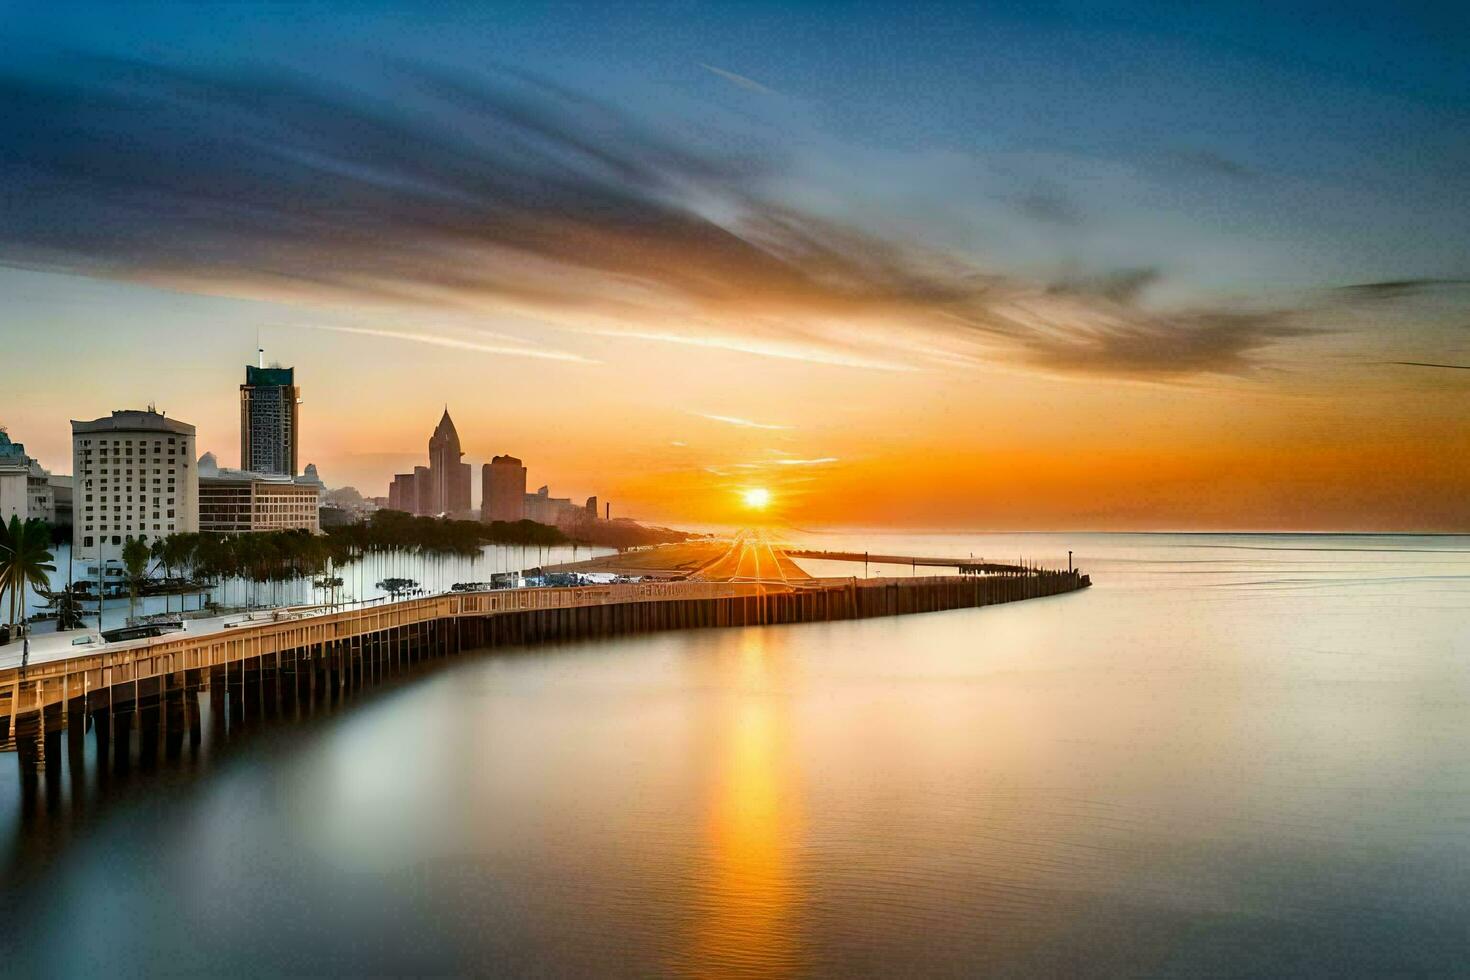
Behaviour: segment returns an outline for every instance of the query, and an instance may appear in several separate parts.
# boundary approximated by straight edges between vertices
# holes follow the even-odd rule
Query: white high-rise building
[[[123,545],[130,536],[149,542],[176,533],[198,531],[198,476],[195,464],[195,427],[151,410],[124,410],[93,421],[73,421],[73,553],[76,558],[108,560],[120,557]]]

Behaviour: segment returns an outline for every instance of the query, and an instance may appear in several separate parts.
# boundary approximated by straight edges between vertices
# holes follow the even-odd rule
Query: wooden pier
[[[961,575],[1000,574],[1029,574],[1036,570],[1024,565],[1009,563],[988,562],[981,559],[961,559],[848,552],[805,550],[786,548],[783,552],[792,559],[800,558],[859,563],[934,568],[956,568]]]
[[[663,582],[446,594],[354,610],[244,624],[217,632],[173,635],[105,646],[59,660],[0,670],[0,743],[19,752],[23,780],[58,766],[64,732],[73,771],[80,767],[87,730],[95,735],[98,765],[108,764],[109,752],[129,753],[135,728],[141,753],[176,752],[186,738],[194,745],[201,739],[200,696],[208,695],[214,719],[268,716],[377,682],[421,662],[476,649],[684,628],[764,625],[853,619],[974,607],[1071,592],[1091,585],[1085,574],[1059,571],[1013,571],[995,575],[876,579],[810,579],[791,585],[727,582]]]

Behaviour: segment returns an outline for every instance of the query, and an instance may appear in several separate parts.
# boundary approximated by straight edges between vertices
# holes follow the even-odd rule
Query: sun
[[[759,487],[742,490],[742,499],[747,507],[758,510],[766,508],[770,504],[771,496],[769,489]]]

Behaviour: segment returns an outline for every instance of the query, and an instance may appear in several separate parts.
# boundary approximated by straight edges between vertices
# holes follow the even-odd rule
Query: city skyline
[[[1366,16],[1371,32],[1278,10],[1249,27],[1224,12],[1023,15],[1021,9],[850,12],[845,19],[762,6],[700,19],[524,9],[486,26],[478,13],[449,18],[329,5],[251,18],[252,56],[223,44],[205,15],[20,13],[9,40],[3,104],[19,138],[0,175],[18,191],[4,204],[0,280],[15,367],[0,421],[53,473],[66,469],[66,420],[153,401],[195,421],[202,447],[228,451],[239,416],[213,396],[257,343],[307,377],[314,408],[298,449],[336,485],[373,493],[421,455],[421,420],[452,398],[474,467],[510,446],[552,485],[614,499],[623,513],[664,523],[739,524],[746,490],[768,489],[773,517],[799,528],[1470,530],[1468,161],[1451,134],[1470,90],[1457,42],[1434,14]],[[892,50],[807,41],[819,31],[893,37]],[[345,33],[359,54],[318,57],[315,41]],[[543,43],[553,27],[590,56],[557,55]],[[78,383],[55,382],[58,363],[71,364]],[[371,57],[391,33],[392,65]]]
[[[654,977],[1376,977],[1460,975],[1470,866],[1470,639],[1470,3],[1159,4],[1153,0],[637,0],[309,0],[70,0],[5,6],[0,33],[0,802],[8,975]]]

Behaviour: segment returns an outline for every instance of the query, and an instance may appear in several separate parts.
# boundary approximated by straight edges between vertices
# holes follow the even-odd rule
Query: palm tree
[[[149,554],[163,567],[166,580],[172,579],[174,570],[182,571],[192,565],[199,541],[199,535],[181,532],[154,540]],[[165,613],[171,611],[170,592],[166,587],[165,594]],[[185,594],[181,592],[180,612],[185,612]]]
[[[13,552],[11,530],[4,522],[0,520],[0,605],[2,605],[6,593],[9,588],[8,563]],[[10,638],[9,621],[7,618],[6,632],[3,639],[8,642]]]
[[[159,564],[163,566],[165,585],[170,575],[165,547],[165,538],[157,537],[149,549],[149,556]],[[165,603],[165,614],[172,610],[168,591],[165,587],[164,593]]]
[[[35,520],[21,522],[18,516],[12,516],[8,526],[0,525],[0,597],[8,590],[10,594],[9,623],[24,626],[25,612],[25,594],[27,585],[38,589],[50,587],[49,574],[55,571],[52,554],[49,548],[49,533],[43,521]]]
[[[151,556],[149,546],[141,540],[129,536],[123,547],[121,556],[128,575],[129,595],[129,620],[134,618],[139,584],[147,577],[148,563]]]
[[[200,535],[196,533],[179,533],[166,538],[165,554],[170,567],[179,571],[182,577],[191,584],[200,544]],[[181,593],[181,613],[184,609],[185,599]]]
[[[81,629],[84,625],[84,610],[77,592],[69,587],[59,592],[41,591],[46,596],[48,608],[57,614],[57,631]]]

